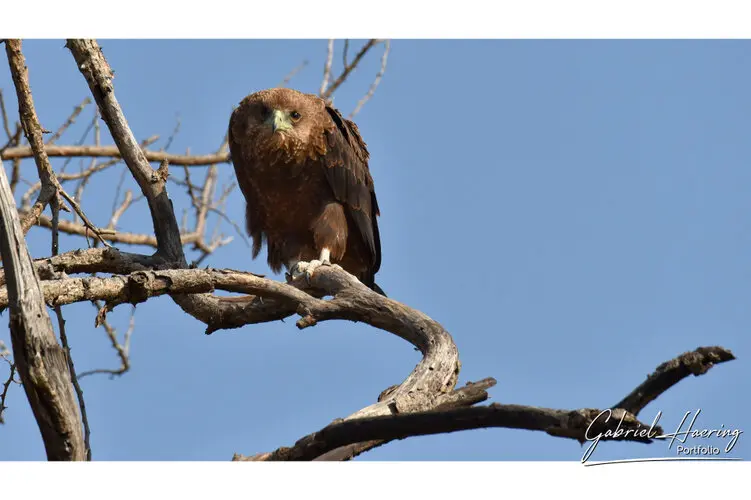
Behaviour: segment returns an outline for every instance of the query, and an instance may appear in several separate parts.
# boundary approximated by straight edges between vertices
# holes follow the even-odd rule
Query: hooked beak
[[[283,111],[274,109],[268,121],[272,129],[272,133],[275,133],[277,131],[283,131],[291,129],[292,125],[290,121],[288,116]]]

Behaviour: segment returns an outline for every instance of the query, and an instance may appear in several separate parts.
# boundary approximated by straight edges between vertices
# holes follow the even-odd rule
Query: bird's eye
[[[296,111],[292,111],[290,114],[291,119],[294,121],[298,121],[301,117],[300,113],[299,113]]]

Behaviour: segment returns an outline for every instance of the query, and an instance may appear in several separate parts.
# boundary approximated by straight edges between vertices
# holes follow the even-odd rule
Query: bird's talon
[[[302,261],[299,261],[291,268],[287,274],[292,281],[300,277],[304,273],[306,268],[308,264]]]
[[[323,266],[331,266],[330,262],[326,261],[313,260],[309,262],[300,261],[287,273],[292,280],[296,279],[304,275],[306,282],[309,284],[314,273],[317,268]]]

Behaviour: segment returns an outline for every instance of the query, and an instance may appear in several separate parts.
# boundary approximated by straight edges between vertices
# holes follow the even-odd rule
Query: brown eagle
[[[356,125],[316,95],[302,93],[288,88],[273,88],[254,93],[244,98],[231,115],[228,136],[231,156],[239,185],[246,201],[246,221],[248,233],[253,239],[252,257],[256,259],[265,241],[268,251],[268,263],[273,272],[280,272],[284,265],[293,276],[303,271],[310,274],[319,265],[338,264],[366,285],[379,293],[384,293],[373,280],[381,265],[381,249],[377,217],[379,213],[373,182],[368,165],[369,153]]]

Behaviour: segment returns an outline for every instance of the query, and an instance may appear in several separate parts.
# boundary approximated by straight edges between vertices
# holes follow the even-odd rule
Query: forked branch
[[[112,71],[99,46],[95,40],[79,40],[69,39],[66,44],[75,59],[79,69],[87,82],[101,114],[127,166],[149,203],[158,248],[157,253],[164,259],[185,266],[185,259],[180,240],[178,224],[166,188],[168,172],[168,163],[164,160],[158,170],[152,169],[148,161],[127,122],[115,95],[112,80],[113,76]]]

